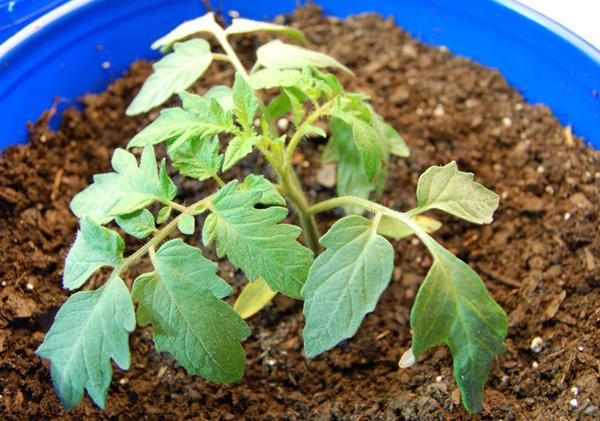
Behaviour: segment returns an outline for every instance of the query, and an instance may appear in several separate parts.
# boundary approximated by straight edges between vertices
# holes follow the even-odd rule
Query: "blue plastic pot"
[[[1,120],[0,149],[12,144],[25,142],[27,138],[26,122],[35,119],[52,104],[54,98],[61,97],[61,107],[76,105],[77,98],[85,93],[102,91],[110,81],[117,77],[136,59],[158,57],[149,48],[150,43],[181,22],[202,14],[206,11],[199,0],[14,0],[0,4],[0,112]],[[600,149],[600,52],[558,24],[511,0],[372,0],[368,2],[346,2],[331,0],[319,0],[326,14],[342,16],[368,11],[394,16],[398,24],[425,42],[447,46],[452,52],[469,57],[485,65],[498,68],[507,79],[522,92],[529,102],[547,104],[564,124],[572,124],[575,133],[584,137]],[[244,18],[267,19],[294,9],[297,0],[257,1],[217,0],[211,3],[220,11],[237,10]]]

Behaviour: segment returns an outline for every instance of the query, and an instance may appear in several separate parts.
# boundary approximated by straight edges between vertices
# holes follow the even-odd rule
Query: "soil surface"
[[[437,214],[445,226],[434,236],[479,272],[492,294],[509,315],[510,325],[506,352],[495,360],[488,384],[484,411],[472,419],[599,419],[600,323],[600,155],[560,124],[545,106],[529,106],[498,72],[450,54],[446,49],[422,45],[382,16],[362,15],[343,21],[322,16],[317,8],[310,7],[278,19],[304,30],[312,46],[329,53],[354,70],[356,79],[343,79],[349,89],[371,94],[375,108],[407,139],[412,155],[408,160],[393,157],[383,203],[403,211],[414,206],[417,176],[430,166],[456,160],[460,169],[475,172],[477,180],[503,196],[494,224],[479,227]],[[253,332],[244,344],[249,356],[244,379],[232,385],[216,385],[188,375],[171,357],[154,351],[150,329],[139,329],[131,335],[132,366],[128,372],[116,368],[105,413],[86,399],[72,411],[65,412],[52,389],[48,363],[34,354],[68,292],[60,288],[63,261],[78,225],[67,206],[73,196],[91,182],[92,174],[108,170],[112,150],[123,145],[158,113],[127,119],[123,112],[150,70],[150,64],[141,61],[104,93],[83,97],[84,111],[65,111],[59,132],[48,130],[49,112],[31,127],[30,144],[5,149],[0,161],[0,419],[266,419],[371,420],[396,419],[443,420],[468,418],[453,380],[449,350],[442,345],[430,351],[411,369],[398,369],[397,361],[410,344],[409,311],[431,260],[423,246],[411,240],[395,243],[397,268],[374,313],[368,315],[356,336],[314,360],[304,358],[300,334],[304,323],[300,304],[281,297],[249,322]],[[319,184],[316,177],[323,141],[307,141],[295,160],[313,201],[329,197],[333,192]],[[201,92],[214,83],[230,83],[234,72],[223,63],[216,63],[196,89]],[[178,179],[183,200],[215,188],[214,184]],[[252,62],[251,50],[264,38],[244,37],[235,41],[247,64]],[[254,155],[237,173],[226,174],[227,180],[252,170],[263,171],[263,162]],[[244,282],[240,273],[224,262],[220,273],[238,287]],[[320,221],[323,231],[340,215],[323,214]],[[543,342],[539,353],[529,347],[536,336]],[[128,240],[128,251],[140,246],[138,240]],[[95,285],[103,281],[102,273],[94,278]]]

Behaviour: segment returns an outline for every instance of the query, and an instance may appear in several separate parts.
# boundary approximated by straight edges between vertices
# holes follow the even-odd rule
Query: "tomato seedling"
[[[220,27],[211,13],[184,23],[152,45],[167,54],[154,65],[154,70],[126,112],[131,115],[147,112],[177,94],[182,106],[167,108],[129,142],[128,149],[141,152],[140,160],[129,150],[117,149],[112,156],[113,172],[95,176],[92,184],[73,198],[70,208],[80,220],[80,229],[65,262],[64,287],[73,290],[80,288],[99,267],[113,267],[105,284],[96,290],[73,293],[58,313],[37,354],[51,361],[54,385],[65,407],[72,408],[81,400],[85,389],[96,404],[104,408],[112,375],[111,359],[124,370],[130,366],[128,335],[137,325],[151,325],[156,350],[168,352],[190,373],[218,383],[234,382],[242,377],[246,358],[241,341],[251,333],[244,319],[259,310],[277,293],[304,301],[304,353],[312,358],[353,336],[390,281],[394,263],[394,248],[389,240],[415,235],[430,251],[434,262],[419,290],[411,313],[412,347],[405,355],[403,366],[437,343],[451,348],[455,378],[468,411],[480,411],[483,403],[483,390],[493,356],[503,352],[507,326],[506,314],[489,295],[479,275],[430,236],[441,223],[422,214],[435,208],[476,224],[489,224],[500,200],[496,194],[474,181],[472,174],[459,171],[455,162],[429,168],[418,180],[416,209],[400,212],[377,203],[385,182],[390,156],[408,157],[409,151],[402,137],[374,111],[364,94],[345,92],[335,75],[324,71],[328,68],[351,74],[349,69],[325,54],[276,40],[257,48],[257,60],[250,71],[246,71],[228,40],[229,35],[261,31],[281,33],[303,43],[305,37],[294,28],[236,18],[227,29]],[[311,205],[292,164],[296,148],[308,137],[328,138],[321,160],[336,163],[337,197]],[[233,290],[217,273],[217,265],[180,238],[167,239],[175,230],[190,237],[201,231],[202,242],[242,270],[249,282],[233,307],[223,300]],[[165,144],[169,162],[181,175],[201,181],[214,178],[219,188],[191,205],[176,202],[177,189],[167,173],[167,158],[157,163],[153,145]],[[229,62],[236,70],[233,86],[215,86],[202,96],[185,92],[216,60]],[[256,174],[224,183],[223,174],[257,149],[277,174],[275,182]],[[148,255],[154,268],[135,279],[131,293],[123,280],[124,271]],[[314,216],[340,206],[347,212],[321,237]],[[112,223],[128,235],[147,240],[136,252],[124,258],[124,242]],[[291,136],[279,132],[276,120],[288,115],[294,124]],[[213,53],[208,42],[191,35],[206,33],[217,40],[223,52]],[[300,227],[281,222],[288,214],[288,204],[297,217]],[[267,104],[263,99],[264,91],[277,92]],[[327,122],[329,134],[321,126]],[[297,241],[302,232],[304,243]]]

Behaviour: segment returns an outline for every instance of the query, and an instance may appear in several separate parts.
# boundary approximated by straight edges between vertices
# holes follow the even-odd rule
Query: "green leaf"
[[[156,201],[169,201],[173,199],[176,193],[176,188],[166,174],[165,161],[161,163],[160,177],[157,168],[156,158],[152,147],[146,147],[143,151],[139,167],[134,155],[122,149],[115,150],[112,160],[112,165],[116,172],[95,175],[93,184],[75,196],[71,202],[71,208],[75,215],[80,218],[87,216],[97,223],[102,224],[109,222],[117,216],[127,214],[143,208]]]
[[[214,34],[223,32],[223,30],[214,19],[214,12],[208,12],[207,14],[195,19],[186,21],[179,25],[167,34],[154,42],[151,46],[152,49],[161,49],[162,52],[167,51],[175,42],[180,41],[190,36],[198,33],[205,32]]]
[[[353,74],[351,70],[346,67],[333,58],[321,52],[313,51],[294,45],[284,43],[278,40],[274,40],[258,48],[257,53],[257,64],[266,68],[285,69],[301,69],[307,66],[313,66],[319,68],[328,67],[340,69],[351,75]]]
[[[352,129],[352,138],[361,155],[364,168],[369,181],[373,180],[381,166],[383,153],[379,135],[373,126],[352,114],[343,110],[337,108],[332,111],[332,115],[348,124]]]
[[[276,292],[272,291],[264,279],[260,277],[254,281],[247,284],[242,291],[242,292],[235,302],[233,308],[243,319],[246,319],[257,313],[270,303],[273,298],[276,294]]]
[[[118,225],[124,232],[137,238],[143,239],[153,232],[155,228],[155,223],[153,214],[146,209],[141,209],[125,215],[118,216],[114,219]]]
[[[260,136],[236,136],[230,140],[225,153],[223,167],[223,171],[226,171],[242,159],[252,152],[254,145],[260,140]]]
[[[172,207],[170,206],[163,206],[159,211],[157,215],[156,222],[157,224],[161,224],[167,221],[169,218],[172,211]]]
[[[338,196],[344,196],[349,195],[367,199],[372,191],[375,189],[375,184],[368,179],[365,171],[360,152],[354,143],[352,136],[352,130],[350,126],[340,120],[334,118],[330,122],[331,136],[323,152],[322,162],[337,162],[336,171],[336,188]],[[344,206],[346,212],[352,214],[363,214],[363,208],[356,206]]]
[[[218,99],[213,96],[207,98],[182,91],[179,96],[182,100],[183,108],[169,108],[162,111],[158,118],[136,135],[128,144],[128,148],[145,146],[166,142],[170,145],[169,151],[173,150],[191,138],[198,137],[210,137],[224,132],[229,134],[235,130],[231,112],[223,110]]]
[[[474,174],[459,171],[456,162],[452,162],[444,166],[433,166],[423,173],[419,179],[417,189],[417,201],[420,209],[439,209],[465,220],[479,224],[491,223],[493,215],[499,204],[499,196],[482,185],[473,181]]]
[[[382,117],[373,112],[373,121],[376,129],[382,139],[387,145],[391,154],[402,157],[407,157],[411,154],[406,143],[399,133],[389,124],[383,121]]]
[[[376,233],[377,228],[372,221],[360,216],[353,215],[345,217],[336,222],[319,241],[327,250],[317,257],[310,270],[307,282],[302,291],[305,302],[304,309],[306,324],[304,331],[305,352],[308,357],[313,357],[333,347],[341,341],[354,336],[366,314],[373,311],[380,296],[389,283],[394,265],[394,250],[389,241]]]
[[[414,234],[413,230],[405,224],[394,218],[384,215],[381,220],[378,227],[377,232],[382,235],[399,240]],[[429,217],[421,215],[417,215],[410,218],[416,223],[421,227],[422,227],[425,232],[430,233],[437,231],[442,226],[441,222]]]
[[[446,250],[426,234],[421,232],[420,237],[434,257],[434,262],[418,292],[411,314],[411,327],[413,331],[413,353],[417,357],[430,347],[442,343],[448,345],[452,352],[455,379],[460,389],[464,405],[471,412],[481,411],[483,404],[483,389],[490,370],[491,359],[504,351],[504,340],[507,334],[508,323],[506,314],[490,295],[478,275],[466,264]]]
[[[174,44],[174,52],[167,55],[153,65],[154,73],[150,75],[135,98],[126,110],[126,115],[134,115],[146,112],[168,100],[173,94],[183,91],[193,84],[206,70],[210,65],[213,59],[209,43],[201,39],[193,39],[188,41]]]
[[[234,106],[232,89],[228,86],[224,85],[216,85],[204,94],[204,98],[208,101],[212,99],[216,100],[224,111],[233,111]]]
[[[191,235],[194,233],[195,229],[195,219],[192,215],[188,214],[182,214],[178,221],[178,230],[182,233],[187,235]]]
[[[271,289],[294,298],[299,298],[301,289],[304,284],[312,261],[312,252],[296,241],[300,231],[299,227],[279,223],[287,214],[287,209],[280,207],[271,207],[264,209],[257,209],[253,207],[260,202],[262,195],[260,191],[242,191],[237,189],[237,181],[232,181],[214,195],[211,205],[212,214],[206,219],[203,229],[203,242],[207,246],[215,240],[218,257],[228,256],[231,262],[242,269],[250,281],[263,276]]]
[[[240,73],[236,73],[232,91],[233,95],[234,113],[239,123],[246,133],[252,133],[254,120],[258,107],[258,102],[251,87]]]
[[[183,144],[172,153],[173,166],[183,175],[201,180],[205,180],[214,176],[220,171],[224,158],[223,154],[219,154],[219,142],[216,136],[211,140],[208,138],[195,138],[190,141]]]
[[[244,180],[243,183],[239,184],[239,189],[243,191],[260,191],[262,195],[257,203],[269,206],[286,206],[286,201],[279,193],[274,185],[262,175],[249,174]]]
[[[303,43],[307,42],[304,35],[300,30],[291,27],[242,18],[233,19],[232,23],[225,31],[226,35],[240,34],[261,31],[280,33],[286,35]]]
[[[275,97],[267,106],[267,113],[270,118],[274,120],[285,115],[291,111],[292,106],[288,96],[284,92]]]
[[[231,289],[227,283],[216,275],[216,266],[202,256],[200,250],[185,244],[179,238],[166,243],[160,248],[155,257],[156,272],[144,274],[136,279],[133,288],[133,298],[138,301],[137,320],[141,326],[153,324],[153,338],[157,351],[170,353],[191,375],[200,375],[211,381],[219,383],[230,383],[239,379],[243,374],[245,362],[245,353],[239,342],[250,334],[249,328],[234,310],[226,303],[218,299],[231,294]]]
[[[115,267],[121,263],[123,259],[124,243],[120,236],[115,232],[96,224],[89,217],[83,217],[80,223],[80,229],[77,234],[76,239],[66,258],[63,281],[63,286],[71,290],[79,288],[99,268],[105,266]]]
[[[129,369],[130,357],[127,334],[135,328],[134,310],[128,290],[121,279],[117,277],[111,277],[104,286],[94,291],[74,293],[60,309],[51,328],[46,335],[43,343],[36,351],[37,355],[50,360],[52,364],[52,377],[55,388],[64,406],[68,409],[73,408],[83,397],[83,392],[86,388],[90,396],[99,407],[104,408],[112,376],[111,357],[121,369]]]
[[[302,78],[302,74],[300,70],[292,69],[266,68],[259,70],[250,75],[249,79],[249,83],[254,90],[289,87],[298,86]]]

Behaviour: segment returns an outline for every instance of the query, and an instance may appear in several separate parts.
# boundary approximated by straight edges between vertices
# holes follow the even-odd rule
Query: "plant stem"
[[[212,195],[204,198],[187,207],[177,204],[178,208],[182,208],[182,212],[165,226],[157,231],[155,235],[145,244],[134,253],[125,259],[114,269],[113,276],[117,276],[119,275],[128,268],[135,263],[148,252],[152,252],[167,236],[177,228],[178,222],[183,215],[191,213],[200,205],[209,201]],[[169,205],[173,206],[174,201]]]
[[[284,162],[279,163],[275,161],[265,149],[260,149],[276,171],[279,179],[282,193],[291,204],[295,212],[298,214],[303,231],[306,244],[313,252],[316,255],[319,251],[319,245],[318,240],[320,236],[316,222],[313,215],[308,212],[309,204],[303,191],[299,180],[291,163],[291,159],[295,148],[301,139],[303,130],[310,124],[314,123],[325,111],[323,108],[319,108],[302,124],[291,140],[285,152],[289,151],[291,145],[290,159],[284,158]],[[248,73],[235,52],[224,33],[216,33],[215,36],[236,70],[248,81],[249,77]],[[264,102],[258,93],[254,90],[254,94],[257,99],[262,114],[266,119],[268,123],[270,133],[273,138],[277,137],[278,133],[273,121],[268,116]]]
[[[311,249],[316,256],[320,249],[318,241],[320,234],[314,217],[309,211],[310,207],[302,189],[298,178],[291,164],[287,164],[278,172],[282,192],[290,202],[299,217],[301,226],[303,230],[305,240],[307,247]]]

